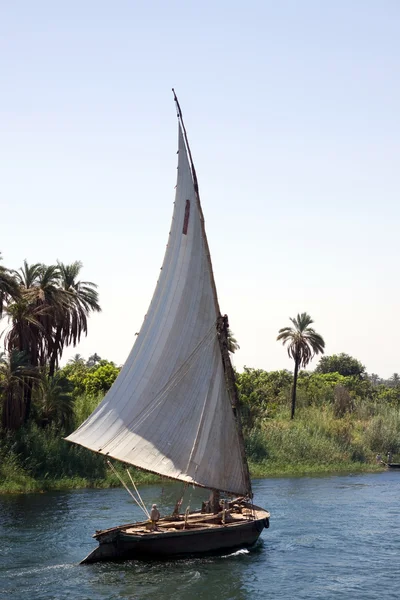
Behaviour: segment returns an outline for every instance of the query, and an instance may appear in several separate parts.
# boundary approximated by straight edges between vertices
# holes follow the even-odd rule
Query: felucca
[[[160,516],[156,507],[149,513],[134,485],[136,502],[143,507],[146,517],[145,521],[127,524],[96,532],[94,536],[100,545],[84,559],[83,563],[114,559],[182,556],[252,546],[264,528],[269,526],[269,512],[254,505],[250,478],[241,425],[237,392],[228,347],[228,318],[220,312],[200,200],[198,183],[180,107],[174,91],[179,129],[178,173],[174,208],[168,243],[161,272],[149,309],[131,352],[114,384],[103,400],[89,417],[67,440],[109,457],[168,478],[211,490],[210,500],[197,511],[181,513],[179,498],[172,515]]]

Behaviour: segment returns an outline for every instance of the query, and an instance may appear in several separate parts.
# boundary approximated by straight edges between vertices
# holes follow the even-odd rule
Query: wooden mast
[[[198,181],[191,152],[179,102],[173,88],[172,89],[178,117],[184,138],[190,164],[195,194],[200,217],[202,234],[209,266],[214,300],[217,316],[217,321],[216,325],[227,387],[231,402],[238,433],[240,454],[242,459],[244,474],[249,497],[253,498],[250,475],[245,449],[243,433],[240,415],[240,410],[238,394],[235,381],[235,376],[229,354],[228,343],[228,331],[229,325],[227,315],[222,316],[220,311],[215,281],[212,266],[211,256],[205,229],[205,222],[200,200]]]

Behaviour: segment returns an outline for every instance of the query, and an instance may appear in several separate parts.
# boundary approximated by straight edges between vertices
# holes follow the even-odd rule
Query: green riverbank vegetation
[[[245,368],[237,377],[246,447],[253,476],[307,475],[380,470],[382,466],[375,461],[379,452],[385,457],[386,452],[400,453],[400,380],[396,374],[387,382],[365,373],[343,375],[337,372],[326,372],[321,361],[314,372],[300,371],[297,388],[296,419],[290,420],[293,374],[287,370],[269,372],[259,369]],[[107,487],[119,485],[118,478],[108,469],[103,457],[64,441],[63,436],[80,424],[93,410],[118,374],[119,370],[114,364],[95,356],[86,361],[78,356],[57,372],[51,393],[46,389],[47,412],[43,412],[44,395],[42,391],[34,396],[31,420],[17,431],[3,432],[0,444],[0,492],[21,492],[84,487]],[[152,483],[160,480],[156,476],[131,469],[136,483]],[[114,464],[126,480],[125,466]],[[339,357],[323,357],[333,362]]]
[[[0,265],[0,312],[4,352],[0,352],[0,493],[34,492],[85,487],[107,487],[120,485],[118,478],[108,468],[104,457],[68,443],[63,438],[80,425],[96,406],[118,376],[121,367],[95,354],[86,359],[78,354],[60,369],[64,348],[76,345],[87,332],[90,314],[101,311],[96,285],[80,279],[81,263],[45,265],[38,263],[29,265],[26,261],[21,269],[14,271]],[[308,326],[313,322],[305,312],[292,321],[293,327],[280,330],[280,340],[286,343],[295,362],[295,375],[287,370],[274,371],[246,368],[236,375],[246,447],[253,477],[367,471],[383,468],[376,460],[376,454],[400,453],[400,377],[396,373],[386,382],[374,374],[369,375],[358,360],[345,354],[322,357],[313,372],[299,369],[307,365],[312,355],[324,349],[323,338]],[[137,484],[161,480],[157,476],[130,469]],[[125,476],[125,466],[114,462],[118,472]],[[239,347],[232,334],[230,352]],[[312,339],[311,352],[306,349]]]

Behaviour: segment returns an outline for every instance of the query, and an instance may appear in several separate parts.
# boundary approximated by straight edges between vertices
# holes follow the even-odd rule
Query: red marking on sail
[[[186,235],[187,233],[189,220],[190,212],[190,200],[187,199],[186,201],[185,212],[184,218],[183,227],[182,233]]]

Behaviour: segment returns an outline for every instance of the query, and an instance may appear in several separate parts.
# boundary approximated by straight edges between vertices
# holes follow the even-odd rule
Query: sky
[[[399,268],[400,37],[399,32],[400,4],[395,0],[335,0],[192,1],[188,0],[43,1],[0,0],[0,245],[4,266],[16,269],[27,262],[83,261],[82,279],[98,283],[102,312],[90,318],[88,338],[64,353],[63,362],[78,352],[86,357],[93,353],[123,364],[141,326],[161,268],[172,213],[177,161],[177,121],[171,90],[174,86],[180,101],[196,167],[220,304],[241,347],[233,359],[239,371],[245,366],[269,370],[293,368],[284,348],[276,340],[278,330],[299,312],[310,313],[316,330],[325,338],[327,355],[344,352],[358,358],[370,372],[385,377],[400,371]]]

